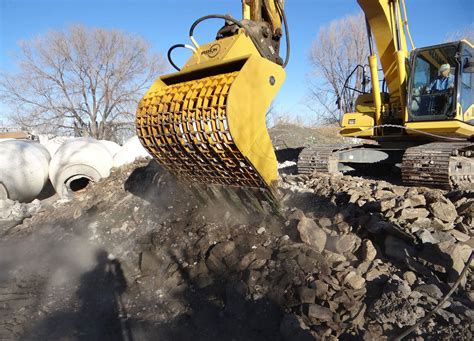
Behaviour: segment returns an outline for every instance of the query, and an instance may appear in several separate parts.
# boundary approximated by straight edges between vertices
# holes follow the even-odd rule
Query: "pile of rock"
[[[474,233],[474,191],[457,191],[446,193],[439,190],[424,188],[409,188],[390,184],[384,181],[378,181],[324,174],[317,174],[313,176],[285,177],[283,187],[298,191],[310,191],[319,197],[326,197],[335,205],[350,207],[349,217],[358,227],[366,229],[369,233],[385,236],[385,252],[398,260],[411,263],[411,259],[417,259],[412,265],[414,271],[425,274],[428,270],[447,274],[451,282],[456,279],[470,254],[474,245],[472,237]],[[422,251],[415,249],[414,245],[422,246]],[[444,259],[437,259],[441,253]]]
[[[395,329],[411,326],[421,319],[436,306],[446,292],[446,287],[439,284],[426,284],[422,278],[417,278],[413,272],[407,271],[402,278],[395,274],[386,282],[381,297],[375,301],[368,313],[372,320],[367,327],[372,336],[379,337],[383,335],[388,335]],[[459,299],[450,299],[437,311],[435,317],[419,328],[417,332],[436,338],[444,338],[448,335],[453,339],[473,338],[469,327],[474,316],[471,302]]]
[[[4,200],[0,200],[0,234],[2,234],[10,228],[15,226],[21,223],[24,219],[32,216],[37,213],[41,210],[41,204],[40,200],[35,199],[30,203],[20,203],[20,202],[7,199],[2,199]]]
[[[56,241],[62,245],[70,238],[81,236],[81,249],[101,248],[114,256],[114,261],[119,263],[128,287],[122,294],[121,301],[127,314],[123,324],[131,326],[133,333],[151,339],[164,335],[163,339],[273,339],[296,340],[352,338],[380,339],[397,336],[403,329],[413,325],[437,304],[457,278],[471,247],[473,192],[444,192],[422,188],[406,188],[384,182],[326,175],[300,176],[284,176],[281,183],[282,205],[279,215],[246,215],[230,204],[202,202],[155,163],[143,160],[112,171],[111,175],[57,208],[49,207],[8,231],[2,238],[8,244],[27,238],[40,237]],[[473,279],[470,274],[455,293],[429,321],[414,332],[426,338],[472,339]],[[39,297],[50,309],[44,316],[32,319],[29,331],[17,332],[12,336],[47,335],[53,338],[66,338],[82,330],[69,330],[53,322],[60,316],[75,316],[70,307],[78,304],[76,296],[61,297],[60,292],[75,292],[75,288],[59,288],[47,286],[52,295]],[[4,310],[12,327],[19,312],[33,316],[34,304]],[[78,277],[92,278],[91,283],[101,283],[100,273],[92,271]],[[49,283],[48,264],[40,275],[42,283]],[[81,312],[92,315],[94,308],[87,305]],[[6,273],[18,278],[19,270]],[[101,319],[90,324],[102,325]]]

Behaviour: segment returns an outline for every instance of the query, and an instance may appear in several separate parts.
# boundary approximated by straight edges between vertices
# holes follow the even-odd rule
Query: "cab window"
[[[463,68],[461,72],[461,81],[460,98],[460,102],[462,109],[463,114],[473,105],[474,93],[474,83],[473,85],[474,77],[474,73],[469,73],[464,71],[464,66],[468,61],[468,57],[463,58]],[[468,122],[473,124],[474,122]]]
[[[411,121],[434,120],[451,119],[454,117],[456,81],[456,68],[458,64],[456,57],[457,46],[447,46],[428,49],[419,51],[415,57],[412,71],[411,88],[411,92],[408,97],[409,101],[409,116]]]

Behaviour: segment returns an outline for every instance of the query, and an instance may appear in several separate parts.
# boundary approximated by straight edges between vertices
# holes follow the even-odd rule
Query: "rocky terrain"
[[[384,181],[320,174],[309,176],[282,175],[279,189],[281,197],[278,212],[257,212],[217,196],[212,200],[203,200],[152,161],[142,160],[113,171],[110,177],[87,188],[69,200],[30,204],[2,203],[13,208],[0,218],[0,339],[23,339],[204,340],[317,340],[355,339],[378,340],[395,338],[429,313],[457,281],[473,249],[474,191],[453,192],[398,186]],[[472,273],[468,272],[456,290],[427,322],[417,327],[406,339],[437,339],[472,340],[474,285]]]

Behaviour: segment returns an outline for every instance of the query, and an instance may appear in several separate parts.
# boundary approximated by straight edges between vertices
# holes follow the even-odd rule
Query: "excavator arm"
[[[376,45],[387,86],[392,97],[396,97],[403,96],[406,80],[405,65],[405,61],[408,56],[407,42],[405,36],[399,0],[382,0],[378,1],[368,0],[357,0],[364,13],[371,31],[375,40]],[[370,55],[376,55],[373,48]],[[403,98],[398,100],[403,103]]]
[[[177,72],[159,77],[140,101],[136,115],[136,129],[141,142],[151,155],[163,166],[185,183],[212,185],[238,190],[251,191],[261,197],[273,199],[277,176],[277,162],[266,126],[265,113],[285,78],[284,66],[288,63],[288,56],[283,60],[278,53],[282,36],[282,22],[286,23],[282,0],[242,0],[242,21],[226,15],[209,15],[198,19],[191,26],[189,35],[192,45],[178,44],[171,47],[167,55]],[[201,45],[194,39],[194,29],[203,21],[210,19],[224,19],[226,24],[218,31],[215,41]],[[172,51],[180,46],[193,50],[193,54],[181,69],[172,62]]]
[[[405,119],[406,105],[406,61],[408,57],[408,52],[400,5],[400,0],[381,0],[377,1],[369,0],[357,0],[366,17],[369,37],[373,34],[383,71],[386,84],[390,94],[391,104],[399,110],[399,115],[401,119]],[[380,111],[381,100],[378,79],[378,75],[377,58],[372,44],[372,39],[369,39],[370,50],[369,63],[372,79],[374,102],[376,107],[375,120],[375,124],[381,124]]]
[[[345,136],[355,136],[374,137],[382,134],[382,130],[374,128],[386,123],[382,118],[383,113],[390,117],[391,123],[403,124],[407,119],[407,108],[406,104],[407,88],[407,72],[408,50],[404,27],[408,23],[402,18],[407,15],[405,10],[402,15],[402,4],[405,9],[404,0],[357,0],[365,16],[366,20],[370,54],[368,58],[372,87],[372,105],[373,115],[362,115],[358,113],[346,113],[343,118],[341,134]],[[388,93],[383,94],[380,89],[378,59],[380,59],[383,74]],[[355,107],[367,107],[367,95],[359,96]],[[366,103],[359,106],[358,103]]]

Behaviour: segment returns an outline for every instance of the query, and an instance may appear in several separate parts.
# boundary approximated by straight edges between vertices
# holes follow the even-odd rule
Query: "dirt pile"
[[[282,205],[279,214],[251,214],[227,201],[203,202],[153,162],[141,161],[117,170],[109,177],[68,202],[62,202],[46,208],[19,224],[2,229],[0,255],[0,338],[102,339],[223,340],[299,340],[349,338],[379,339],[395,336],[427,314],[449,290],[449,284],[456,280],[471,250],[473,192],[444,193],[420,188],[409,189],[384,182],[324,175],[304,176],[283,176],[281,183]],[[471,339],[473,282],[471,273],[455,293],[431,319],[415,332],[425,337]]]
[[[272,142],[276,150],[309,146],[325,144],[338,144],[350,139],[343,138],[339,134],[340,127],[338,125],[334,125],[315,127],[305,127],[300,125],[288,123],[279,123],[271,128],[269,132]]]

